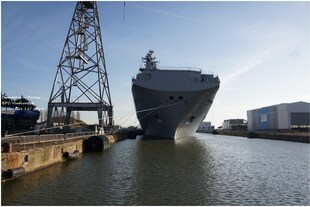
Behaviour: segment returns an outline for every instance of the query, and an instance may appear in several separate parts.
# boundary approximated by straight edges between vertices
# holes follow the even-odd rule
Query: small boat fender
[[[2,176],[6,179],[13,178],[13,177],[17,177],[25,173],[25,168],[23,167],[18,167],[20,168],[9,169],[2,172]]]

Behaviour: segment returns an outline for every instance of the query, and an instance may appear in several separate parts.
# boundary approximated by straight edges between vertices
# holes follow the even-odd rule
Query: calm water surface
[[[309,162],[310,151],[309,144],[273,140],[253,139],[215,135],[196,134],[196,138],[186,138],[178,140],[127,140],[116,143],[102,153],[95,153],[83,154],[83,158],[73,161],[62,163],[2,184],[2,205],[310,205],[310,166]]]

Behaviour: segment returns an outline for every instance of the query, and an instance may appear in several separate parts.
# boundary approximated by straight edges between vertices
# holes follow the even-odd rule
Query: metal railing
[[[8,137],[1,138],[1,142],[4,143],[8,143],[12,144],[14,149],[13,150],[18,148],[19,149],[23,148],[24,150],[26,149],[40,147],[56,145],[56,144],[63,143],[69,140],[73,141],[72,140],[84,138],[90,135],[94,135],[96,133],[92,132],[81,132],[77,133],[57,134],[52,134],[32,135],[24,135]]]

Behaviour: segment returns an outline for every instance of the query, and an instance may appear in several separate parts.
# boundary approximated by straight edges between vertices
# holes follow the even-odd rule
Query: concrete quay
[[[232,136],[238,136],[252,138],[268,139],[275,140],[289,141],[305,143],[310,143],[310,132],[293,132],[289,133],[281,132],[260,131],[262,132],[257,131],[253,132],[243,131],[239,131],[219,130],[215,131],[217,132],[213,132],[213,134],[227,135]]]
[[[72,157],[76,158],[81,156],[80,153],[95,152],[100,152],[114,143],[128,138],[135,137],[137,133],[129,132],[125,132],[113,134],[102,135],[88,132],[84,133],[60,134],[34,135],[25,136],[7,137],[1,139],[1,180],[4,181],[12,179],[22,175],[36,171],[41,169],[67,160]]]

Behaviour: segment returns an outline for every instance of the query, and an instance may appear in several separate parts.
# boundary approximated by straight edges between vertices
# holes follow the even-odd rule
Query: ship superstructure
[[[145,135],[154,137],[175,138],[185,137],[193,135],[208,112],[212,104],[217,91],[218,91],[220,82],[218,77],[211,74],[205,74],[200,70],[185,69],[185,70],[158,68],[157,63],[153,55],[154,51],[150,50],[143,59],[145,66],[140,68],[140,72],[132,80],[132,91],[137,117]]]
[[[27,99],[25,97],[21,96],[20,98],[14,99],[13,99],[9,97],[4,93],[5,94],[1,94],[1,122],[2,134],[3,134],[8,131],[25,130],[29,130],[34,128],[36,123],[40,116],[40,111],[35,109],[37,107]]]

